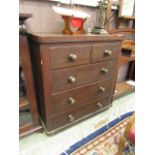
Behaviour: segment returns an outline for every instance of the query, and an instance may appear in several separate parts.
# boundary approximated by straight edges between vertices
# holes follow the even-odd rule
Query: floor
[[[34,134],[21,139],[19,143],[20,147],[20,155],[58,155],[68,148],[70,146],[81,139],[88,135],[92,132],[96,130],[110,121],[123,114],[130,111],[133,111],[135,108],[134,104],[135,100],[135,93],[132,93],[114,101],[113,106],[104,112],[101,113],[76,125],[61,132],[57,134],[48,136],[43,132],[44,133],[34,133]]]

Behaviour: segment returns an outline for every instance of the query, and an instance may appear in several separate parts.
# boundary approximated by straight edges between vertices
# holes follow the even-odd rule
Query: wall
[[[34,16],[26,21],[26,25],[28,32],[61,32],[64,27],[64,23],[60,15],[54,12],[52,8],[52,6],[58,4],[54,2],[48,2],[24,1],[20,1],[19,6],[19,12],[22,13],[32,13],[33,15]],[[96,18],[96,13],[97,9],[92,7],[89,7],[81,6],[80,9],[85,11],[91,15],[91,17],[87,19],[85,24],[84,27],[87,32],[88,28],[88,27],[93,28]]]

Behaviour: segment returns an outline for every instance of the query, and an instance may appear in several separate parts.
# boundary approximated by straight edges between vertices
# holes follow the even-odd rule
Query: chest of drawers
[[[41,119],[48,134],[57,131],[98,113],[108,108],[112,105],[112,101],[113,95],[117,74],[117,69],[118,59],[120,52],[121,48],[121,44],[123,37],[116,35],[109,35],[105,36],[99,35],[80,35],[76,36],[72,35],[56,35],[48,33],[38,33],[34,34],[29,34],[29,41],[31,54],[31,58],[33,66],[33,71],[35,79],[35,86],[37,94],[37,100],[39,108]]]

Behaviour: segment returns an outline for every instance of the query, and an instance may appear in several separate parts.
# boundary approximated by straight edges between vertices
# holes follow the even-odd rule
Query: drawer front
[[[51,67],[52,69],[66,67],[78,65],[83,64],[89,63],[90,59],[90,55],[91,47],[90,45],[70,45],[66,46],[52,47],[50,49],[51,53],[50,51],[51,59]]]
[[[120,52],[121,48],[121,43],[119,42],[107,42],[109,43],[95,44],[93,45],[92,56],[91,61],[93,62],[97,62],[105,60],[113,59],[117,58]]]
[[[53,93],[55,93],[66,90],[74,88],[91,82],[95,82],[99,80],[109,80],[113,78],[114,74],[116,61],[112,61],[114,60],[110,61],[106,61],[102,63],[95,64],[82,66],[83,67],[76,67],[68,69],[64,69],[55,71],[51,71],[52,83],[52,89]]]
[[[50,123],[50,127],[48,127],[48,130],[52,130],[63,126],[65,125],[69,125],[69,124],[74,122],[79,119],[83,117],[98,111],[101,111],[106,109],[111,106],[111,97],[107,96],[100,100],[93,101],[92,103],[86,105],[75,109],[70,111],[68,111],[60,115],[54,116],[56,117],[51,117]]]
[[[55,95],[52,95],[51,100],[52,102],[51,107],[52,111],[52,115],[55,115],[59,113],[63,113],[65,111],[73,109],[92,101],[95,99],[99,99],[109,95],[112,95],[113,91],[113,82],[111,81],[105,81],[103,82],[99,82],[85,86],[75,89],[70,90],[65,92],[59,93]]]

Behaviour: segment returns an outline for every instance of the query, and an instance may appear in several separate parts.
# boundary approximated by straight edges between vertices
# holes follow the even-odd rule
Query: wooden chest
[[[99,35],[62,35],[46,33],[38,33],[34,34],[29,34],[29,40],[31,52],[31,56],[33,67],[33,71],[35,79],[35,85],[37,93],[37,100],[39,108],[41,119],[47,131],[47,133],[51,133],[57,131],[95,114],[104,110],[108,108],[112,105],[112,101],[115,85],[117,74],[117,68],[118,60],[120,53],[121,49],[121,45],[123,37],[116,35],[109,35],[105,36]]]

